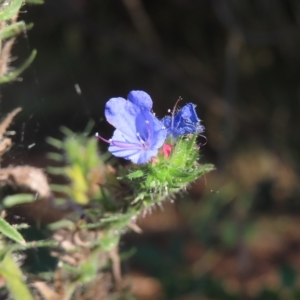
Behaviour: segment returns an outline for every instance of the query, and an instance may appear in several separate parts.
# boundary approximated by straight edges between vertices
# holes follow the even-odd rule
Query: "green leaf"
[[[197,173],[198,173],[198,176],[205,174],[211,171],[215,170],[215,166],[212,164],[203,164],[205,165],[201,165],[198,167],[199,169]]]
[[[0,39],[7,39],[20,33],[30,29],[33,27],[33,23],[26,25],[25,22],[21,21],[16,23],[15,23],[5,27],[0,31]]]
[[[25,0],[26,4],[44,4],[44,0],[26,0],[26,2]]]
[[[130,173],[126,176],[126,178],[131,179],[139,178],[143,176],[144,174],[142,170],[137,170],[137,171]]]
[[[7,75],[0,77],[0,84],[9,82],[13,80],[17,77],[31,64],[35,57],[37,53],[36,49],[35,51],[34,49],[31,54],[25,62],[19,68],[12,72]]]
[[[194,134],[188,141],[187,146],[187,153],[188,153],[194,149],[195,147],[196,141],[198,134]]]
[[[51,190],[55,192],[64,193],[68,195],[71,194],[71,188],[69,186],[65,185],[54,184],[50,184],[50,186]]]
[[[9,3],[9,5],[5,6],[2,4],[2,8],[4,7],[6,8],[0,11],[0,21],[8,20],[15,16],[19,11],[22,5],[23,1],[24,0],[13,0],[11,1],[5,1],[5,5],[7,3]]]
[[[47,167],[47,172],[48,172],[53,175],[64,175],[66,174],[65,169],[66,168],[60,167]]]
[[[189,173],[185,173],[187,172],[177,169],[170,169],[169,172],[171,175],[177,178],[186,178],[191,176],[191,174]],[[196,175],[195,178],[196,179],[197,179]]]
[[[4,206],[7,207],[11,207],[19,204],[28,203],[34,202],[36,198],[35,195],[29,194],[16,194],[14,195],[6,196],[3,201]]]
[[[96,123],[92,120],[90,120],[86,126],[86,128],[84,130],[82,134],[83,134],[83,136],[87,137],[92,131],[93,128],[95,124]]]
[[[1,261],[0,268],[0,274],[6,279],[6,283],[7,289],[8,289],[10,294],[14,300],[34,300],[28,288],[25,283],[24,284],[23,277],[24,277],[19,267],[15,261],[14,260],[11,254],[7,254],[2,262]]]
[[[79,282],[83,283],[87,283],[93,281],[95,278],[97,274],[98,267],[99,261],[99,251],[95,250],[89,257],[85,262],[80,265],[78,269],[79,269],[80,275]]]
[[[67,219],[63,219],[56,222],[50,224],[46,227],[53,231],[56,230],[64,228],[71,230],[75,229],[76,226],[75,226],[74,222],[71,221]]]
[[[118,233],[114,230],[111,230],[111,231],[104,233],[99,242],[100,242],[101,248],[104,250],[102,251],[108,252],[115,248],[118,245],[120,237],[120,233]]]
[[[58,149],[62,149],[63,145],[63,142],[57,139],[50,137],[49,136],[46,140],[47,143],[54,147]]]
[[[64,126],[63,125],[60,129],[63,134],[69,137],[72,137],[76,135],[77,134],[68,128]]]
[[[52,160],[60,162],[64,161],[64,158],[61,154],[53,152],[51,152],[47,154],[47,158]]]
[[[4,235],[13,240],[17,242],[17,243],[24,244],[26,243],[21,234],[12,226],[6,221],[2,218],[0,218],[0,232]]]

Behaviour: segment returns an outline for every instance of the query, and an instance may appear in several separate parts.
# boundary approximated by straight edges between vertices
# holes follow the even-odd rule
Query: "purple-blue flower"
[[[187,134],[191,134],[196,133],[201,134],[204,130],[204,126],[200,125],[200,120],[197,115],[194,104],[188,103],[179,110],[176,115],[172,114],[172,116],[166,116],[161,120],[164,125],[168,131],[168,136],[172,136],[175,138]]]
[[[149,95],[143,91],[131,91],[128,96],[128,100],[120,97],[116,98],[112,98],[106,103],[105,114],[107,121],[116,128],[111,139],[108,141],[110,145],[108,149],[113,155],[130,160],[134,163],[140,164],[148,162],[151,158],[156,156],[160,147],[162,146],[166,138],[167,132],[162,122],[157,119],[151,112],[153,103]]]

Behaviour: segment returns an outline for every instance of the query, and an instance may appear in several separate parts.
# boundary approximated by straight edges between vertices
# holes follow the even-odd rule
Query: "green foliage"
[[[26,3],[29,4],[42,4],[45,2],[42,0],[26,0]]]
[[[3,1],[0,8],[0,21],[5,21],[13,18],[19,11],[23,3],[23,0],[11,0],[9,1]]]
[[[34,195],[30,194],[25,194],[19,193],[21,194],[16,194],[7,196],[3,199],[3,203],[4,207],[8,208],[17,205],[21,204],[34,202],[36,199],[36,197]]]
[[[192,135],[179,138],[170,145],[172,149],[169,157],[166,157],[162,150],[156,160],[151,163],[146,164],[141,167],[137,166],[122,178],[125,179],[130,180],[130,184],[134,187],[135,203],[143,202],[144,205],[148,207],[155,203],[162,201],[167,197],[170,197],[172,194],[184,189],[192,182],[198,178],[214,169],[214,166],[209,164],[200,165],[198,162],[199,158],[199,148],[196,142],[197,135]]]
[[[0,218],[0,231],[2,234],[15,241],[18,243],[23,244],[25,243],[25,241],[20,233],[12,226],[6,221],[2,218]]]
[[[0,31],[0,39],[2,40],[10,38],[14,36],[19,33],[24,32],[24,30],[28,30],[32,28],[33,27],[33,23],[26,25],[24,21],[20,21],[13,24],[7,26]]]
[[[65,176],[70,184],[51,184],[53,191],[64,194],[66,199],[71,202],[76,211],[80,211],[84,217],[79,224],[73,226],[71,221],[66,219],[49,225],[48,229],[55,230],[62,228],[68,228],[71,232],[79,229],[101,232],[101,238],[89,242],[90,255],[79,265],[75,269],[68,265],[63,266],[71,278],[75,274],[76,279],[67,287],[69,298],[73,294],[79,282],[88,282],[93,279],[102,267],[94,262],[95,257],[103,256],[103,253],[110,253],[117,248],[122,234],[130,225],[134,219],[146,209],[163,201],[179,191],[183,190],[193,181],[213,169],[213,165],[202,165],[198,164],[199,156],[199,149],[196,143],[196,135],[186,136],[173,143],[171,154],[168,158],[162,151],[155,161],[142,165],[129,166],[131,169],[116,165],[109,154],[100,154],[97,148],[98,139],[94,137],[88,137],[86,133],[77,134],[65,128],[61,128],[65,136],[63,140],[48,138],[48,142],[60,152],[50,152],[49,157],[60,165],[48,168],[48,172],[54,175]]]
[[[16,300],[32,300],[34,299],[30,292],[28,287],[24,281],[24,276],[12,253],[29,248],[35,247],[38,245],[26,244],[25,240],[18,230],[1,217],[0,220],[0,231],[2,235],[10,239],[14,243],[6,244],[3,238],[1,238],[0,250],[1,256],[0,269],[0,273],[5,279],[6,287],[11,297]],[[11,52],[15,36],[23,32],[32,28],[33,24],[26,25],[24,21],[17,21],[18,14],[23,4],[23,0],[6,0],[0,2],[0,21],[1,25],[0,36],[1,47],[0,51],[1,55],[1,64],[2,72],[0,75],[0,84],[11,82],[23,72],[32,62],[36,55],[36,51],[34,50],[26,61],[18,68],[12,71],[9,65]],[[15,195],[6,196],[2,201],[3,209],[17,205],[31,202],[35,200],[35,196],[28,194],[17,194]],[[37,3],[42,1],[27,1],[32,3],[35,2]],[[42,242],[42,246],[45,246],[47,243]],[[18,226],[23,228],[27,227],[27,223],[25,226]]]
[[[1,262],[0,265],[0,274],[5,278],[6,282],[6,286],[14,300],[32,300],[34,299],[29,290],[27,286],[24,282],[24,277],[19,267],[11,254],[7,254]]]
[[[0,18],[1,28],[0,32],[1,48],[1,60],[2,70],[0,76],[0,84],[10,82],[17,78],[32,62],[36,55],[36,50],[33,50],[29,57],[25,61],[21,66],[14,70],[9,66],[10,62],[10,52],[16,36],[21,33],[32,28],[33,24],[26,25],[24,21],[17,21],[18,14],[23,4],[23,0],[4,0],[0,5]],[[43,2],[39,0],[37,1],[25,1],[28,3],[34,3],[39,4]]]
[[[66,194],[68,198],[80,205],[85,205],[92,201],[101,202],[104,206],[107,199],[107,188],[98,186],[113,178],[107,174],[105,163],[108,158],[108,154],[102,155],[98,155],[97,142],[96,138],[87,138],[84,134],[78,135],[65,128],[61,129],[65,133],[66,137],[63,142],[49,137],[47,142],[59,150],[63,150],[64,154],[54,153],[50,153],[48,156],[56,161],[63,161],[65,156],[68,165],[63,167],[49,167],[48,172],[54,175],[63,175],[68,178],[70,185],[52,185],[52,190]],[[117,183],[116,179],[113,180]]]
[[[7,83],[13,80],[19,76],[33,61],[36,56],[37,52],[36,50],[33,50],[31,54],[20,67],[13,71],[8,73],[9,74],[4,75],[0,77],[0,84]]]
[[[98,140],[94,137],[87,137],[93,125],[91,122],[82,134],[77,134],[66,128],[61,128],[64,135],[64,140],[48,138],[48,142],[58,151],[49,153],[48,157],[55,161],[56,166],[49,166],[48,172],[55,176],[63,176],[67,181],[63,183],[53,183],[51,187],[56,209],[61,210],[67,207],[68,214],[63,218],[47,226],[48,231],[52,232],[54,236],[61,236],[64,240],[71,236],[76,242],[70,247],[71,240],[66,248],[53,239],[45,240],[35,239],[31,242],[25,242],[25,232],[33,228],[27,224],[22,224],[18,227],[24,232],[24,238],[18,230],[4,219],[0,217],[0,233],[11,240],[8,245],[3,238],[0,248],[2,259],[0,263],[0,274],[6,279],[6,286],[11,296],[15,299],[29,300],[33,299],[28,287],[24,281],[22,271],[16,262],[14,254],[33,247],[59,250],[58,258],[62,267],[48,273],[48,280],[52,282],[58,273],[62,272],[64,292],[61,298],[65,300],[71,299],[76,291],[82,292],[97,280],[99,273],[103,276],[111,264],[116,282],[120,280],[120,275],[117,270],[119,262],[117,251],[120,241],[121,235],[129,229],[138,216],[148,208],[161,202],[186,188],[190,183],[213,169],[213,165],[199,165],[199,149],[196,142],[197,135],[186,136],[175,141],[169,141],[171,149],[171,156],[166,155],[162,150],[156,159],[146,164],[138,166],[122,167],[116,164],[109,154],[101,154],[98,150]],[[24,31],[31,28],[33,24],[27,25],[22,21],[17,21],[17,15],[23,3],[22,0],[3,1],[0,5],[0,22],[3,22],[0,33],[3,48],[7,45],[7,53],[3,60],[3,72],[0,76],[0,84],[11,82],[21,74],[32,62],[37,54],[34,49],[29,57],[19,68],[13,70],[10,65],[10,52],[16,36]],[[4,210],[16,206],[29,204],[37,200],[33,194],[21,193],[5,196],[2,202]],[[107,299],[133,299],[125,289],[109,295]],[[79,261],[73,264],[69,262],[76,253],[80,256]],[[40,0],[29,0],[25,3],[40,4]],[[65,256],[71,256],[70,260],[64,261]]]

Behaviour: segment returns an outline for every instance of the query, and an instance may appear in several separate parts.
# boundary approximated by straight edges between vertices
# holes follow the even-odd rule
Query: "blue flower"
[[[113,155],[130,160],[134,163],[140,164],[148,162],[151,158],[156,156],[160,147],[162,146],[166,138],[167,132],[162,122],[157,119],[151,112],[152,106],[152,100],[148,94],[143,91],[131,91],[128,96],[128,100],[119,97],[117,98],[112,98],[106,103],[105,114],[107,121],[116,128],[111,139],[108,141],[110,145],[108,149]]]
[[[168,136],[172,136],[175,138],[187,134],[191,134],[196,133],[201,134],[204,130],[204,126],[200,125],[200,120],[197,115],[194,104],[188,103],[178,111],[176,115],[168,116],[164,117],[161,121],[168,130]]]

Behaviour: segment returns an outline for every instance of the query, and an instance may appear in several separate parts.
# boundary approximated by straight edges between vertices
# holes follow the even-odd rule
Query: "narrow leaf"
[[[71,194],[71,190],[69,186],[56,184],[51,184],[50,187],[52,191],[62,193],[69,194],[67,195]]]
[[[20,269],[17,264],[14,260],[11,254],[7,254],[2,262],[1,261],[0,268],[0,274],[6,279],[6,283],[7,289],[8,289],[10,294],[14,300],[34,300],[34,299],[25,283],[24,283],[23,279],[23,275]]]
[[[74,223],[74,222],[71,221],[67,219],[63,219],[61,220],[50,224],[46,227],[53,231],[56,230],[64,228],[66,228],[70,230],[76,229],[74,228],[76,227]]]
[[[21,21],[16,23],[15,23],[5,27],[0,31],[0,39],[7,39],[20,33],[30,29],[33,27],[33,23],[26,25],[25,22]]]
[[[22,5],[23,0],[14,0],[9,2],[11,3],[5,7],[4,5],[1,6],[6,8],[2,10],[0,12],[0,20],[2,21],[11,19],[14,16],[18,13]],[[8,3],[8,1],[5,1],[5,3]]]
[[[0,232],[4,235],[13,240],[21,244],[25,244],[25,241],[20,233],[12,226],[6,221],[2,218],[0,218]]]
[[[25,0],[26,4],[44,4],[44,0],[26,0],[26,2]]]
[[[52,160],[60,162],[64,161],[64,159],[63,155],[62,155],[59,153],[51,152],[47,154],[47,158]]]
[[[48,137],[46,141],[47,141],[47,143],[54,147],[58,149],[61,149],[63,145],[63,142],[57,139],[50,137]]]
[[[10,207],[21,204],[34,202],[36,198],[35,195],[29,194],[16,194],[14,195],[6,196],[3,201],[4,206],[6,207]]]
[[[132,173],[129,173],[126,177],[126,178],[131,179],[139,178],[143,176],[144,174],[142,170],[138,170]]]
[[[61,167],[47,167],[47,170],[50,174],[55,175],[65,175],[66,173],[65,168]]]
[[[0,77],[0,84],[9,82],[13,80],[17,77],[31,64],[35,57],[37,53],[36,49],[35,51],[34,49],[31,54],[23,64],[19,68],[12,72],[7,75]]]

